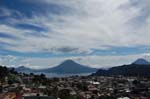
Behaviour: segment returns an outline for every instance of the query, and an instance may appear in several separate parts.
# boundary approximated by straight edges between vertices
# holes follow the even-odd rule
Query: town
[[[47,78],[44,74],[38,75],[33,74],[33,73],[28,74],[22,73],[18,73],[13,70],[8,70],[7,69],[3,67],[3,74],[1,73],[2,76],[0,80],[0,99],[150,99],[150,78],[138,77],[139,76],[135,77],[113,76],[84,76],[74,76],[58,78]],[[7,71],[7,74],[5,74],[4,75],[5,71]]]
[[[0,0],[0,99],[150,99],[150,0]]]

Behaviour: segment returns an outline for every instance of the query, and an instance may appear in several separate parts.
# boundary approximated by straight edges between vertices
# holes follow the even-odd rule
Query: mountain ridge
[[[75,62],[76,61],[71,60],[67,60],[63,62],[55,67],[54,67],[47,69],[41,70],[44,71],[47,73],[51,72],[51,73],[66,74],[72,74],[85,73],[89,73],[96,72],[97,69],[95,68],[93,68],[83,65],[80,64]]]
[[[145,59],[141,58],[138,59],[131,64],[142,65],[150,65],[150,62]]]
[[[98,76],[113,76],[117,75],[132,76],[141,76],[150,77],[150,64],[146,64],[148,63],[148,61],[144,59],[143,58],[141,62],[141,59],[137,59],[139,60],[137,60],[134,62],[128,65],[124,65],[113,67],[107,70],[100,69],[95,73],[94,73],[91,75]],[[138,61],[140,60],[140,62]]]
[[[50,73],[65,74],[73,74],[88,73],[92,73],[97,71],[99,69],[89,67],[84,65],[82,65],[78,63],[74,62],[76,61],[71,60],[67,60],[54,67],[50,68],[37,70],[28,68],[24,66],[19,67],[15,69],[16,71],[21,72],[35,72]]]

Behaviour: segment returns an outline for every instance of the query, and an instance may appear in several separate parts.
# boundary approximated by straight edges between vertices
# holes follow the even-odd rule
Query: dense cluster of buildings
[[[0,83],[0,99],[150,99],[150,80],[149,78],[129,77],[124,77],[120,76],[114,77],[94,76],[76,76],[60,78],[47,78],[43,75],[38,76],[32,74],[28,75],[24,74],[19,74],[15,79],[17,78],[17,81],[13,80],[11,83],[9,80],[10,79],[6,77],[5,81]]]

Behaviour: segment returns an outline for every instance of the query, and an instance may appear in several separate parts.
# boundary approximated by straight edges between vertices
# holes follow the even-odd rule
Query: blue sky
[[[67,59],[72,59],[80,63],[91,66],[100,68],[101,67],[109,67],[115,65],[125,64],[131,62],[137,58],[148,57],[150,52],[150,39],[149,41],[150,33],[150,0],[108,0],[110,1],[102,0],[12,0],[1,0],[0,3],[0,64],[10,66],[15,66],[26,65],[32,68],[44,68],[56,65],[63,61]]]

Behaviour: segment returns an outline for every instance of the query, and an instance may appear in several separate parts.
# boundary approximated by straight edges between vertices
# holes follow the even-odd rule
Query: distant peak
[[[138,59],[134,62],[133,63],[133,64],[142,65],[150,65],[150,61],[149,63],[146,59],[140,58]]]
[[[24,66],[20,66],[17,68],[27,68]]]
[[[70,59],[63,61],[62,64],[72,64],[76,63],[76,62]]]
[[[20,66],[16,68],[21,69],[31,69],[25,66]]]
[[[75,62],[73,60],[69,59],[67,60],[63,61],[65,62]]]

